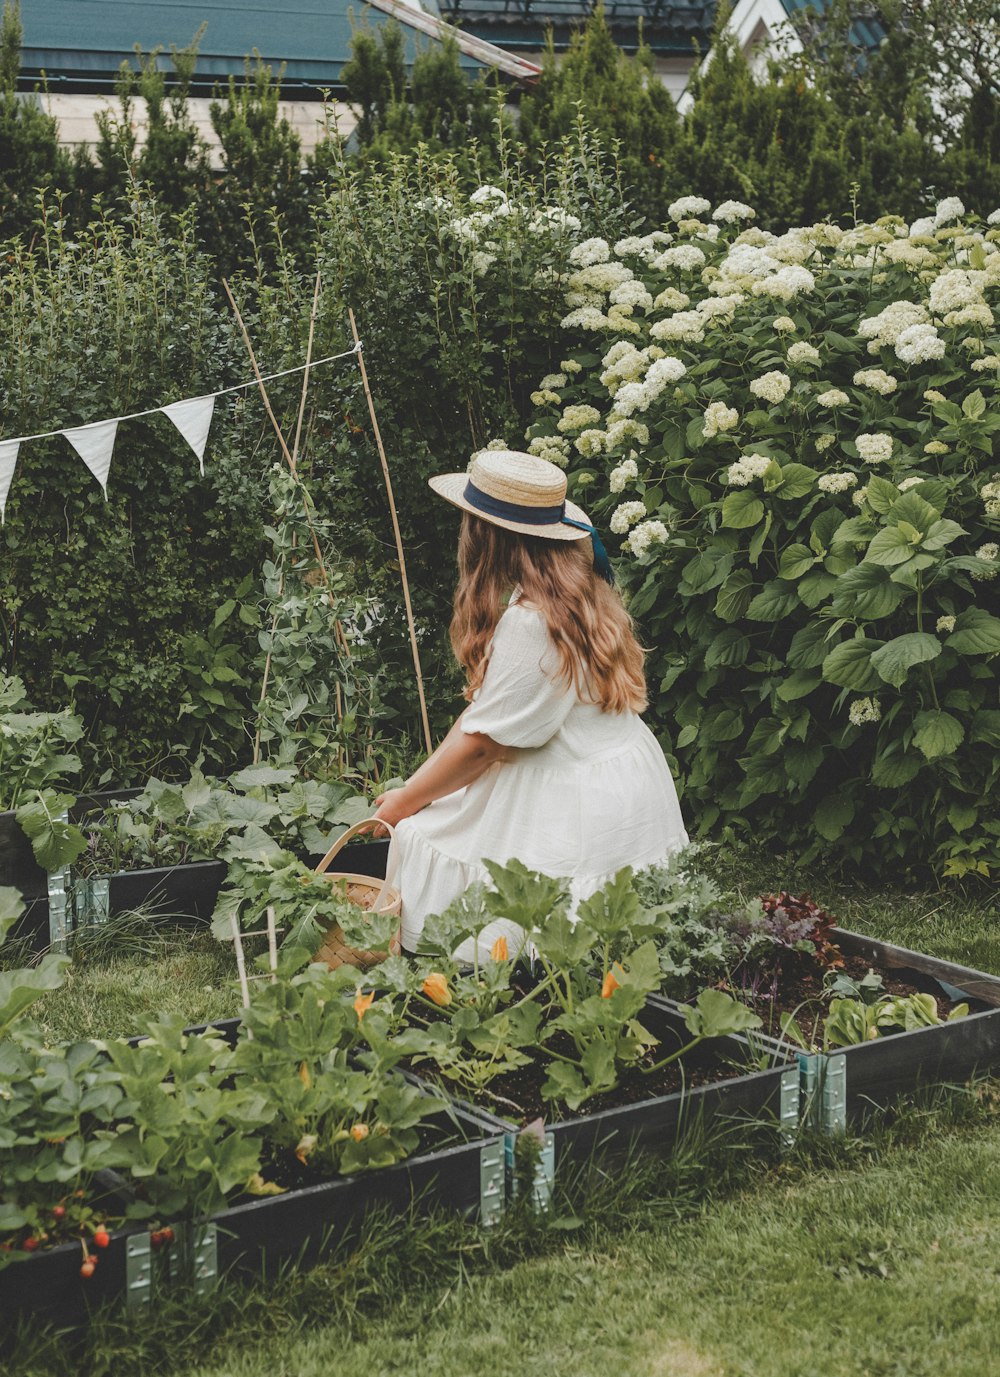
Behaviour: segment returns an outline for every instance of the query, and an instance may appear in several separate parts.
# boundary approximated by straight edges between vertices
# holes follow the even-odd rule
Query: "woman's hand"
[[[385,821],[394,826],[418,810],[413,804],[406,788],[400,787],[388,791],[377,798],[375,817]],[[386,828],[373,829],[373,837],[383,837],[388,835]]]

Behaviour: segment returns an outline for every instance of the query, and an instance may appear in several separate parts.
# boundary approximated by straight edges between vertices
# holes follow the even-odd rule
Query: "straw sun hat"
[[[432,489],[450,503],[487,521],[523,535],[573,541],[592,535],[593,529],[585,512],[566,498],[567,482],[565,472],[547,460],[523,452],[487,449],[476,456],[467,472],[438,475],[428,480]]]

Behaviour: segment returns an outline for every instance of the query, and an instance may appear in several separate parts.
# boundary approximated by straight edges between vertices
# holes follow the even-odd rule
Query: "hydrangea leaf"
[[[905,634],[888,642],[871,656],[871,664],[885,681],[897,688],[901,687],[912,667],[935,659],[941,654],[942,646],[938,638],[927,633],[914,632]]]
[[[965,730],[957,718],[942,710],[930,710],[918,714],[914,722],[915,728],[914,743],[927,759],[932,759],[953,754],[964,738]]]

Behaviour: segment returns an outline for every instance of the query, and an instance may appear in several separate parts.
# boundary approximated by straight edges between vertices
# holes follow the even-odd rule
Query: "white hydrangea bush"
[[[568,438],[571,488],[618,546],[619,572],[651,650],[648,668],[656,723],[674,754],[693,825],[706,832],[719,821],[798,844],[808,856],[822,848],[918,866],[930,859],[947,875],[1000,868],[1000,224],[971,214],[953,197],[913,226],[893,217],[847,229],[820,223],[776,235],[755,227],[753,207],[690,196],[671,204],[663,231],[610,244],[593,238],[576,244],[564,290],[562,385],[542,379],[527,440],[537,453]]]

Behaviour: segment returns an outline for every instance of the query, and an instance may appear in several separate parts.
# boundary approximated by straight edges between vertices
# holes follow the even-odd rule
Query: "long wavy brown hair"
[[[542,615],[558,654],[560,679],[606,712],[643,711],[647,701],[643,664],[645,653],[635,637],[633,622],[618,593],[594,571],[591,542],[586,539],[569,542],[520,535],[466,513],[463,517],[458,550],[459,577],[450,631],[453,650],[467,677],[466,698],[470,698],[482,682],[486,671],[488,647],[511,591],[519,587],[521,601],[533,605]]]

